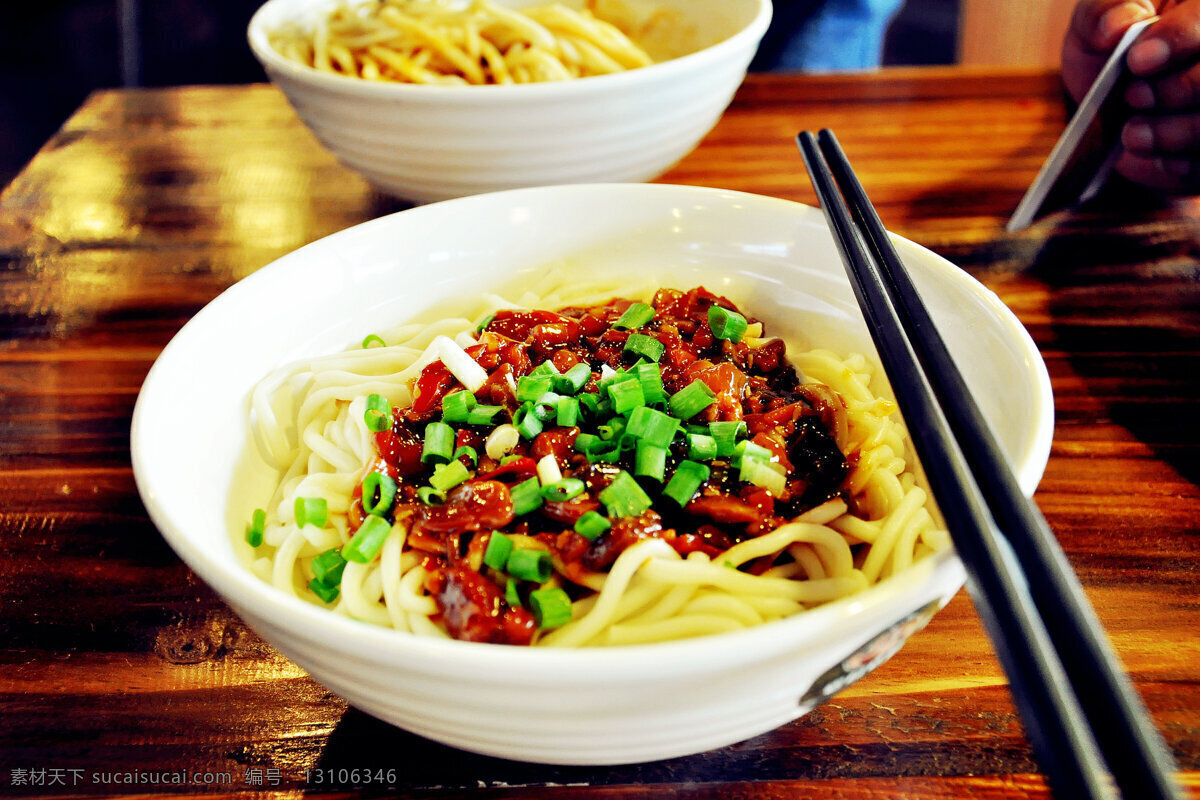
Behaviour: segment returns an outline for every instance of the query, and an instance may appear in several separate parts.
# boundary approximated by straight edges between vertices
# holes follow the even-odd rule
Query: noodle
[[[531,633],[532,643],[550,646],[610,645],[684,638],[756,625],[852,595],[949,544],[930,511],[928,494],[919,486],[895,405],[870,389],[874,372],[862,356],[843,358],[822,349],[788,355],[804,381],[793,390],[809,404],[795,423],[820,419],[846,470],[829,494],[782,518],[762,516],[724,544],[721,537],[705,540],[685,528],[659,532],[652,526],[614,554],[611,564],[591,563],[572,554],[581,540],[567,521],[554,530],[513,527],[505,535],[514,548],[550,556],[549,575],[534,581],[506,576],[487,560],[486,549],[502,525],[478,525],[461,533],[440,534],[416,499],[382,527],[380,544],[365,564],[341,559],[340,575],[328,577],[320,560],[347,549],[367,525],[359,488],[381,461],[380,438],[368,428],[368,396],[381,395],[389,408],[415,415],[430,384],[448,366],[438,359],[443,336],[483,353],[512,341],[492,331],[497,322],[477,324],[464,317],[399,327],[378,338],[391,343],[293,363],[264,378],[251,396],[250,411],[255,444],[280,477],[254,551],[253,570],[281,590],[364,621],[420,635],[472,637],[453,620],[483,588],[456,584],[454,570],[470,571],[515,610],[530,600],[534,588],[566,592],[568,617],[550,629]],[[505,320],[523,319],[524,309],[582,309],[580,313],[617,314],[610,297],[650,300],[648,285],[565,286],[553,275],[515,300],[485,294],[476,320],[498,310]],[[527,463],[525,435],[499,436],[505,423],[478,445],[481,481],[515,448]],[[317,524],[297,524],[296,498],[323,500],[326,517]],[[780,508],[794,508],[803,480],[788,490],[746,495]],[[755,359],[768,359],[771,338],[748,337]],[[663,291],[655,295],[680,304],[712,295]],[[513,392],[518,382],[509,380],[480,388],[476,395]],[[724,496],[701,492],[685,509],[704,514],[703,501]],[[762,420],[793,408],[778,401]],[[595,541],[592,552],[616,534],[605,534]],[[616,374],[606,365],[597,374]]]
[[[376,81],[433,84],[483,85],[559,81],[620,72],[650,65],[654,60],[613,22],[630,27],[627,15],[609,22],[602,17],[606,10],[593,0],[580,12],[556,3],[514,11],[489,0],[472,0],[468,3],[445,0],[377,0],[369,2],[341,2],[308,30],[295,26],[274,32],[270,44],[285,57],[321,71]]]

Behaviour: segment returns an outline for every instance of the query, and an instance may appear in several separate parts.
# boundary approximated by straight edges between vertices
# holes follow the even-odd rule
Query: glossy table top
[[[417,797],[1047,798],[1002,673],[969,598],[963,591],[893,659],[804,718],[747,742],[693,757],[623,767],[573,768],[521,764],[459,752],[399,731],[348,707],[258,638],[176,559],[147,518],[134,485],[128,448],[130,415],[143,377],[174,331],[222,289],[298,245],[403,207],[337,164],[304,129],[278,91],[260,85],[101,92],[91,97],[0,197],[0,796],[112,796],[169,791],[218,795],[385,792]],[[1183,785],[1200,798],[1200,390],[1200,205],[1115,186],[1086,208],[1053,217],[1018,235],[1002,227],[1062,129],[1066,116],[1056,75],[1037,72],[936,69],[853,76],[751,76],[718,126],[692,154],[660,179],[816,202],[791,139],[800,129],[834,128],[889,228],[949,258],[993,289],[1026,325],[1047,361],[1056,398],[1056,431],[1050,462],[1035,498],[1055,530],[1131,677],[1180,765]]]

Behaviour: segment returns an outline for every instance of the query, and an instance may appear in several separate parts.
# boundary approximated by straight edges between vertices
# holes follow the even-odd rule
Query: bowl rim
[[[270,45],[265,21],[273,8],[290,0],[267,0],[253,15],[248,25],[246,36],[252,52],[274,80],[273,72],[295,81],[334,92],[362,98],[444,102],[451,99],[461,102],[508,103],[519,99],[552,101],[566,96],[619,91],[631,84],[672,81],[682,73],[696,71],[711,63],[725,61],[735,52],[751,45],[755,49],[769,26],[773,13],[773,0],[751,0],[759,5],[754,17],[738,31],[704,48],[669,60],[622,72],[563,81],[516,84],[456,85],[436,85],[395,82],[375,82],[317,70],[286,58]]]
[[[806,204],[763,195],[695,186],[632,183],[568,185],[525,188],[465,197],[418,206],[351,226],[285,254],[227,288],[190,319],[164,348],[147,375],[135,403],[130,438],[133,471],[137,488],[151,519],[180,558],[244,618],[254,617],[287,631],[288,636],[326,645],[336,638],[356,653],[372,653],[375,660],[430,664],[444,671],[488,666],[498,675],[520,675],[524,681],[552,678],[557,682],[584,680],[601,668],[615,675],[637,676],[650,664],[671,663],[671,675],[718,671],[736,664],[784,656],[798,641],[843,640],[833,620],[870,613],[892,624],[913,609],[889,608],[894,589],[916,591],[915,585],[934,582],[949,589],[946,598],[959,590],[966,576],[953,547],[933,555],[859,593],[792,616],[742,630],[675,641],[587,648],[512,647],[418,636],[336,614],[279,591],[247,569],[227,570],[174,522],[155,496],[156,477],[148,473],[143,450],[146,408],[160,390],[155,379],[186,341],[232,296],[254,290],[257,284],[286,269],[304,250],[359,236],[364,229],[395,224],[396,219],[443,213],[447,203],[462,206],[505,199],[515,202],[533,195],[602,191],[653,193],[675,198],[773,206],[826,225],[820,211]],[[1040,356],[1034,359],[1034,377],[1039,397],[1046,401],[1029,457],[1034,468],[1021,477],[1030,494],[1047,460],[1053,429],[1053,404],[1048,373]],[[986,287],[939,255],[897,236],[898,240],[925,253],[929,266],[967,285],[996,309],[1007,328],[1036,356],[1036,345],[1014,314]],[[847,642],[845,651],[830,651],[832,664],[850,654],[862,642]],[[863,629],[872,636],[888,626]]]

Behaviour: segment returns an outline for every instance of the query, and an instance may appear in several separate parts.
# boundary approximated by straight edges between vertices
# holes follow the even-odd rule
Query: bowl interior
[[[636,279],[684,289],[701,284],[738,302],[793,348],[815,346],[876,356],[821,212],[807,206],[760,196],[682,186],[615,184],[526,189],[469,197],[415,208],[348,229],[293,252],[237,283],[197,314],[168,345],[147,377],[135,408],[132,442],[135,476],[146,507],[170,544],[199,575],[235,605],[273,615],[278,624],[332,630],[349,646],[377,647],[398,653],[411,646],[440,657],[459,648],[484,648],[495,659],[565,657],[498,652],[523,650],[457,642],[424,641],[342,618],[282,594],[255,578],[238,560],[230,530],[270,493],[269,485],[244,485],[238,494],[245,506],[230,502],[234,476],[248,450],[247,399],[251,388],[273,368],[296,359],[343,350],[371,334],[440,309],[474,305],[481,292],[528,285],[552,267],[588,278]],[[1026,491],[1033,492],[1047,460],[1052,425],[1052,400],[1044,364],[1020,323],[993,294],[946,260],[901,239],[898,246]],[[887,606],[914,581],[877,586],[839,614],[860,613],[874,604],[892,622],[909,608]],[[791,624],[793,633],[813,623],[791,619],[743,632],[745,641],[778,648],[780,638],[760,629]]]

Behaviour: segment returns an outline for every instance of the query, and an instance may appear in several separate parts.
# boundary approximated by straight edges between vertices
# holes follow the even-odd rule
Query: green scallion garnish
[[[573,427],[579,424],[580,407],[578,398],[571,396],[560,396],[557,404],[556,415],[556,423],[558,426]]]
[[[430,486],[424,486],[417,489],[418,499],[426,505],[436,506],[445,504],[446,499],[445,494]]]
[[[505,410],[503,406],[495,405],[487,405],[479,404],[470,410],[465,421],[469,425],[494,425],[496,416]]]
[[[745,317],[737,312],[714,305],[709,308],[708,313],[709,326],[714,336],[719,339],[728,340],[735,343],[740,341],[749,326]]]
[[[336,600],[340,592],[339,587],[328,585],[315,578],[308,583],[308,588],[321,599],[324,603],[329,604]]]
[[[552,555],[547,551],[539,549],[514,547],[506,559],[505,571],[514,577],[523,580],[528,580],[540,583],[544,582],[551,576],[553,569]]]
[[[335,586],[339,584],[347,561],[342,556],[338,548],[332,548],[314,557],[311,563],[311,567],[317,580],[327,586]]]
[[[574,526],[574,531],[589,540],[594,540],[612,527],[608,519],[596,511],[592,510],[584,513],[576,522]]]
[[[657,362],[665,352],[665,345],[655,337],[638,333],[630,333],[623,349],[624,352],[632,352],[653,362]]]
[[[611,400],[613,412],[618,415],[624,415],[636,407],[645,405],[645,399],[639,382],[635,378],[612,383],[607,387],[608,395]]]
[[[461,390],[445,395],[442,399],[442,414],[445,422],[466,423],[472,410],[478,405],[474,394],[466,390]]]
[[[649,362],[640,362],[631,369],[640,383],[645,400],[647,404],[661,403],[666,397],[662,381],[661,370],[657,363]]]
[[[663,480],[665,472],[666,449],[641,439],[636,446],[634,472],[636,476],[648,477],[660,482]]]
[[[391,509],[397,493],[397,484],[389,475],[376,471],[372,471],[364,479],[361,485],[361,500],[363,508],[367,513],[381,515],[385,514]]]
[[[390,430],[393,424],[392,411],[390,404],[386,397],[378,394],[371,394],[367,397],[364,415],[364,421],[367,428],[374,432]]]
[[[374,515],[368,515],[363,521],[354,535],[341,549],[340,553],[345,560],[359,563],[370,563],[378,554],[391,531],[391,524],[381,517]]]
[[[775,455],[772,451],[747,439],[736,442],[732,456],[735,461],[735,465],[740,463],[740,459],[749,458],[770,462]]]
[[[631,434],[648,443],[664,448],[670,445],[680,425],[680,420],[662,412],[647,406],[635,408],[630,415],[626,430]]]
[[[706,465],[690,460],[680,462],[674,474],[663,490],[663,495],[672,499],[682,507],[687,505],[710,475],[710,469]]]
[[[525,402],[513,413],[513,424],[523,439],[532,440],[543,430],[543,424],[534,411],[534,406],[532,402]]]
[[[511,608],[516,608],[522,606],[517,582],[513,577],[508,577],[506,582],[505,595],[505,601]]]
[[[638,516],[651,507],[652,503],[649,497],[633,477],[627,472],[622,469],[608,486],[599,493],[599,499],[606,507],[609,517],[615,517]]]
[[[739,470],[739,480],[765,489],[775,497],[782,497],[786,488],[786,476],[781,465],[757,458],[745,456],[741,459]]]
[[[553,381],[553,376],[544,374],[539,376],[531,374],[521,377],[517,382],[516,398],[520,402],[535,402],[543,395],[550,391]]]
[[[558,407],[561,396],[553,392],[545,392],[537,401],[532,404],[533,412],[538,419],[544,423],[556,419],[558,411]]]
[[[537,589],[531,592],[529,596],[531,610],[539,629],[544,630],[560,627],[570,621],[572,617],[572,609],[570,597],[561,587],[554,586]]]
[[[635,302],[629,306],[613,324],[612,328],[625,329],[634,329],[643,327],[653,319],[655,312],[651,306],[639,302]]]
[[[468,445],[464,445],[457,448],[454,452],[452,458],[453,461],[458,461],[465,458],[471,462],[471,466],[474,467],[478,465],[478,453],[475,448]]]
[[[458,460],[452,460],[445,464],[438,465],[434,470],[430,478],[430,485],[436,490],[444,494],[470,477],[470,473],[464,464]]]
[[[508,536],[498,531],[492,531],[483,555],[483,564],[497,570],[504,570],[509,556],[513,548],[513,540]]]
[[[425,428],[421,461],[426,464],[432,463],[437,464],[449,462],[452,458],[455,448],[456,433],[451,426],[443,422],[434,421],[429,423]]]
[[[672,415],[682,419],[689,419],[715,402],[715,393],[702,380],[696,379],[685,387],[671,396],[668,403]]]
[[[568,501],[582,494],[586,488],[582,480],[575,478],[564,478],[558,481],[542,486],[540,491],[543,499],[548,502],[563,502]]]
[[[257,508],[252,512],[251,521],[245,526],[245,539],[250,546],[256,548],[263,543],[265,530],[266,516],[265,510],[261,508]]]
[[[364,338],[361,344],[362,348],[365,349],[369,348],[372,344],[377,344],[380,346],[387,347],[386,342],[380,337],[374,334],[370,334]]]
[[[748,435],[748,429],[746,423],[740,419],[736,421],[718,421],[709,423],[709,433],[716,443],[717,449],[717,457],[726,458],[733,456],[738,439]]]
[[[323,529],[327,520],[327,501],[320,497],[296,497],[293,506],[294,515],[297,526],[302,528],[308,525]]]
[[[707,461],[716,458],[718,453],[717,441],[710,435],[689,433],[687,437],[688,447],[688,458],[694,461]]]
[[[554,389],[557,393],[574,395],[582,391],[591,377],[591,367],[585,363],[578,363],[553,381]]]
[[[510,488],[510,494],[515,516],[520,516],[531,512],[542,506],[543,500],[540,491],[541,487],[537,477],[532,477]]]

